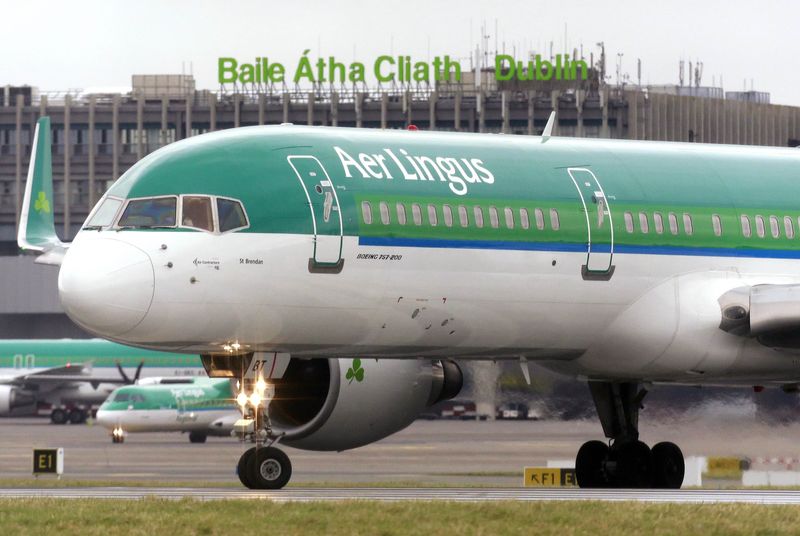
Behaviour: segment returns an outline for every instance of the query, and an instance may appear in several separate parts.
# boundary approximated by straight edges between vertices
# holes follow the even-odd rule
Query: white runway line
[[[405,501],[444,501],[467,502],[505,501],[525,502],[542,501],[594,501],[615,502],[628,501],[652,503],[740,503],[782,505],[800,505],[800,491],[789,490],[608,490],[497,488],[489,489],[463,488],[294,488],[278,491],[260,491],[240,489],[190,488],[136,488],[110,487],[106,488],[4,489],[0,489],[0,499],[22,499],[49,498],[72,499],[120,499],[133,500],[151,497],[177,500],[185,498],[200,500],[223,500],[240,499],[285,502],[334,501],[365,500],[392,502]]]

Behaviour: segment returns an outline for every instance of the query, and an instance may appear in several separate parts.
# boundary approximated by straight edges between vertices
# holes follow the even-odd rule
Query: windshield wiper
[[[103,229],[103,226],[99,225],[87,225],[82,228],[82,230],[95,230],[99,231]]]

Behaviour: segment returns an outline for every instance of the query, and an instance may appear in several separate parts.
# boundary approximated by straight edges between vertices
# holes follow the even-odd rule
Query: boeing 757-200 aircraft
[[[251,488],[273,488],[285,485],[292,465],[274,443],[319,450],[343,450],[373,442],[406,426],[426,405],[456,393],[461,386],[457,360],[530,360],[587,382],[607,441],[587,441],[576,455],[577,478],[581,487],[680,487],[684,475],[683,455],[671,441],[649,446],[639,438],[639,412],[648,389],[656,383],[797,386],[800,369],[800,151],[792,149],[551,137],[552,117],[542,137],[286,126],[247,127],[200,135],[157,150],[128,170],[102,197],[71,245],[58,242],[44,201],[52,198],[48,119],[40,118],[28,180],[19,237],[21,247],[40,253],[39,262],[60,264],[59,296],[70,318],[89,331],[124,344],[164,351],[201,354],[208,375],[233,378],[244,417],[236,426],[249,431],[258,444],[239,459],[240,478]]]

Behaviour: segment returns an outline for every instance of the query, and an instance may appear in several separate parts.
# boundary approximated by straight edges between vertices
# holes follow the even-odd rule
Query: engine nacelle
[[[5,385],[0,385],[0,415],[5,415],[9,413],[15,408],[27,406],[31,405],[35,403],[35,397],[30,393],[13,386]]]
[[[719,329],[738,335],[758,338],[762,343],[772,346],[798,347],[800,326],[800,285],[757,285],[750,287],[741,287],[730,290],[719,298],[722,318]]]
[[[289,446],[310,450],[341,451],[365,445],[380,440],[408,426],[431,404],[457,396],[463,384],[463,376],[458,366],[453,361],[348,359],[292,359],[282,379],[275,381],[275,396],[268,409],[274,430],[285,434],[281,442]]]

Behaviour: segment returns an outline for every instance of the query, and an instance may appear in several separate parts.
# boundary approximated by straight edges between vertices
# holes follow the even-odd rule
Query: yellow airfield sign
[[[524,467],[524,487],[551,487],[576,486],[577,484],[574,468],[556,468],[534,467]]]

